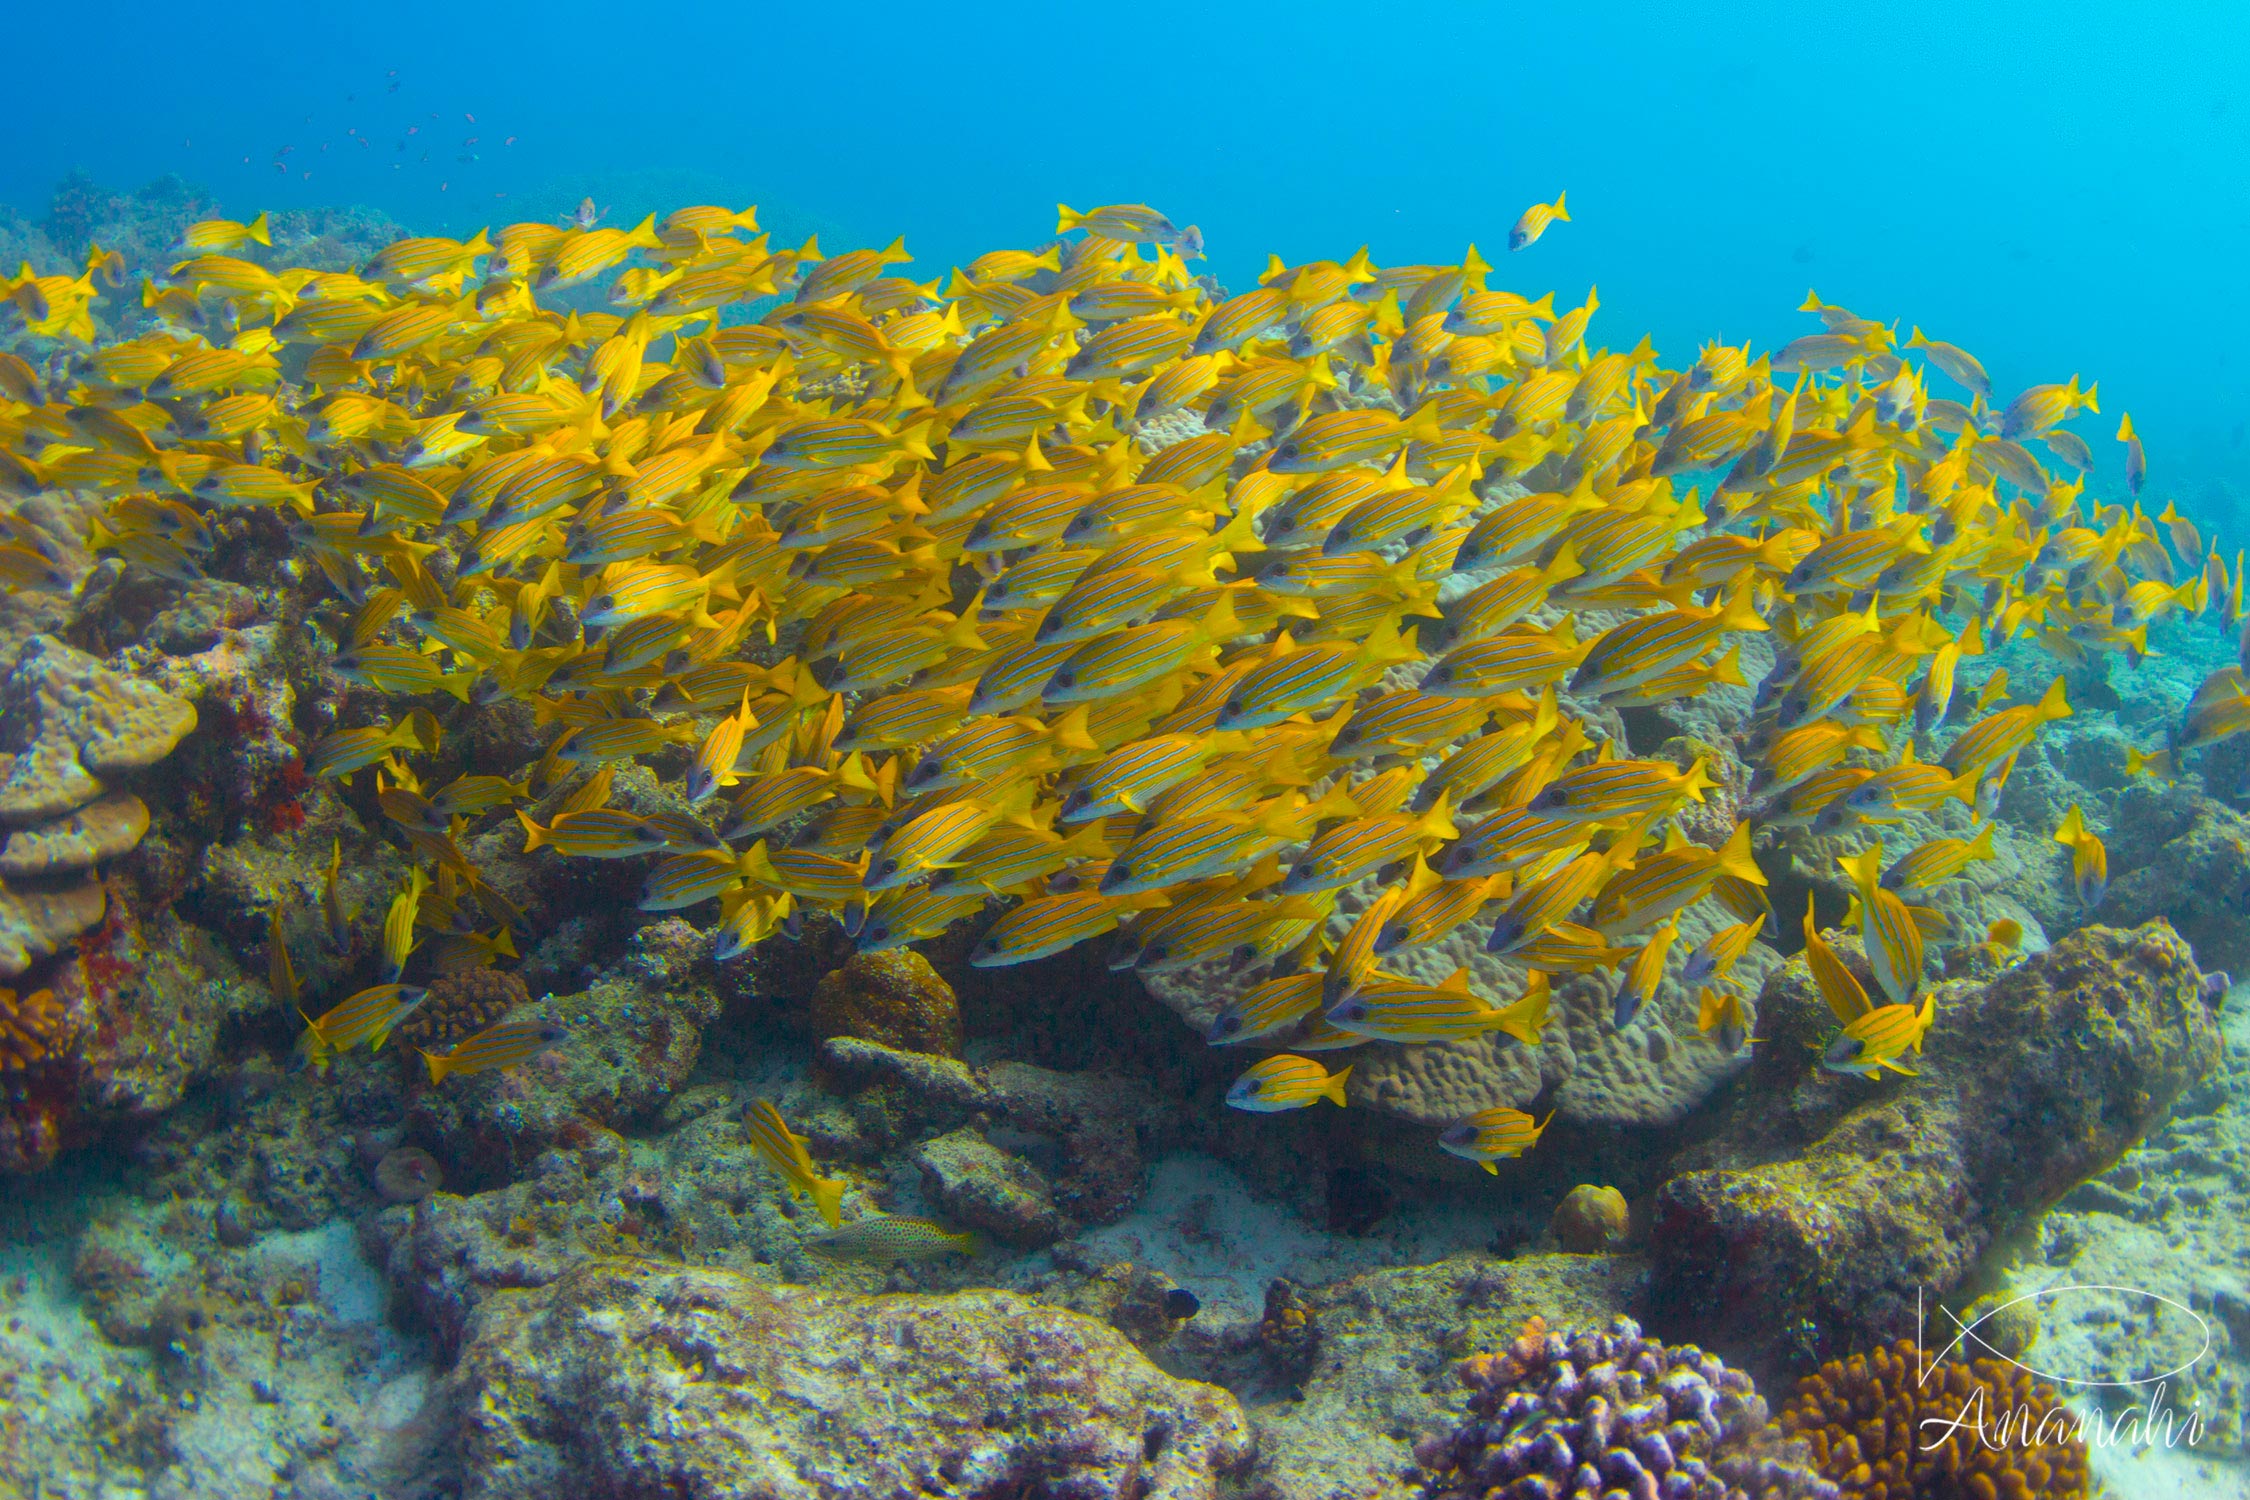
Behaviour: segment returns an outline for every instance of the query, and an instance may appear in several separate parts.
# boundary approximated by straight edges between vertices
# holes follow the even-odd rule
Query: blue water
[[[2077,372],[2101,384],[2102,414],[2074,424],[2101,456],[2095,492],[2117,491],[2116,412],[2131,409],[2151,455],[2151,487],[2241,536],[2250,506],[2250,300],[2240,287],[2250,228],[2250,6],[2176,1],[2130,12],[2095,3],[1833,6],[1742,0],[1730,5],[1314,4],[851,6],[316,7],[238,0],[190,29],[177,7],[104,6],[95,36],[81,13],[45,6],[9,22],[19,56],[0,171],[0,199],[36,216],[58,176],[74,165],[121,189],[174,170],[213,189],[230,211],[360,201],[428,233],[562,213],[588,192],[623,216],[698,198],[762,203],[780,226],[822,229],[825,249],[906,236],[922,275],[1052,232],[1055,202],[1147,201],[1205,230],[1216,274],[1239,287],[1275,252],[1290,260],[1344,255],[1366,242],[1377,262],[1454,261],[1470,241],[1501,263],[1493,282],[1574,305],[1599,286],[1595,339],[1625,346],[1646,330],[1674,357],[1706,338],[1776,344],[1813,326],[1793,310],[1807,291],[1977,351],[2001,394]],[[1500,253],[1519,210],[1567,189],[1574,218],[1521,257]]]

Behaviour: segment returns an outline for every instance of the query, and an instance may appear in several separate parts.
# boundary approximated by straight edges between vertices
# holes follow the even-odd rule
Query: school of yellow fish
[[[2140,510],[2146,460],[2126,418],[2127,499],[2098,505],[2041,459],[2083,473],[2094,455],[2065,423],[2098,402],[2074,377],[1999,403],[1971,354],[1807,298],[1820,329],[1766,354],[1714,342],[1681,367],[1587,344],[1596,297],[1568,309],[1487,286],[1488,264],[1272,263],[1254,288],[1222,300],[1189,269],[1201,238],[1148,207],[1063,211],[1054,242],[982,255],[942,286],[892,274],[905,250],[774,249],[749,211],[690,207],[625,230],[574,222],[394,243],[354,274],[267,266],[259,224],[199,223],[166,276],[142,285],[132,337],[99,337],[94,302],[131,291],[99,248],[82,275],[6,279],[4,307],[49,358],[0,354],[0,494],[72,489],[104,499],[83,546],[188,581],[241,511],[276,515],[328,594],[337,673],[404,703],[395,719],[329,735],[306,753],[314,776],[371,774],[417,866],[384,920],[379,982],[311,1020],[315,1056],[382,1039],[420,997],[404,976],[512,956],[522,920],[461,852],[470,825],[512,814],[531,849],[580,860],[662,856],[636,892],[643,911],[716,911],[722,960],[815,913],[840,920],[864,951],[921,941],[1000,902],[970,962],[1020,964],[1111,933],[1115,967],[1152,971],[1232,957],[1243,977],[1210,1040],[1275,1047],[1228,1095],[1254,1111],[1344,1101],[1347,1081],[1305,1053],[1503,1033],[1536,1043],[1554,974],[1616,968],[1620,1026],[1676,971],[1701,992],[1700,1024],[1731,1050],[1748,1040],[1731,968],[1776,923],[1752,849],[1759,829],[1879,827],[1952,798],[1989,812],[2021,749],[2070,708],[2060,687],[2011,703],[2001,674],[1954,701],[1963,661],[2028,634],[2062,657],[2145,652],[2152,621],[2216,604],[2235,626],[2243,582],[2180,516]],[[1875,997],[1805,920],[1808,960],[1841,1025],[1826,1065],[1877,1077],[1927,1033],[1926,946],[1965,938],[1917,898],[1992,852],[1981,833],[1848,860]],[[1587,710],[1659,704],[1742,681],[1741,646],[1756,635],[1774,648],[1740,747],[1756,774],[1734,834],[1716,849],[1684,841],[1672,817],[1712,788],[1711,768],[1637,758],[1593,727]],[[550,741],[520,782],[486,774],[426,786],[413,764],[439,748],[448,703],[527,702]],[[1508,1003],[1391,974],[1384,959],[1475,922],[1533,977]],[[2250,693],[2238,669],[2208,681],[2170,744],[2136,753],[2136,768],[2168,773],[2186,751],[2250,729]],[[511,1020],[428,1060],[431,1077],[513,1064],[565,1039],[559,1026]],[[608,805],[614,769],[639,757],[684,757],[683,812],[646,817]],[[57,540],[11,515],[0,548],[8,587],[69,588]],[[1445,1131],[1443,1148],[1489,1166],[1538,1140],[1529,1115],[1494,1109]],[[835,1193],[768,1105],[768,1157],[835,1222]],[[2100,902],[2100,846],[2075,810],[2063,831],[2081,897]],[[1682,910],[1708,897],[1735,921],[1692,952],[1675,952]],[[1387,883],[1352,921],[1336,919],[1339,892],[1383,871]],[[1515,226],[1517,250],[1567,218],[1560,195]],[[331,864],[326,931],[351,943]],[[276,922],[275,989],[298,998]]]

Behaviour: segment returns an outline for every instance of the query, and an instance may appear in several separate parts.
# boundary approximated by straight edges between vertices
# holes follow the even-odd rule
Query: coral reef
[[[1016,1062],[1000,1062],[980,1071],[953,1060],[899,1050],[852,1038],[833,1038],[821,1045],[821,1061],[846,1079],[861,1079],[896,1090],[909,1117],[925,1125],[949,1126],[981,1111],[1000,1117],[1017,1130],[1053,1143],[1060,1162],[1051,1179],[1054,1204],[1078,1224],[1100,1224],[1121,1215],[1141,1190],[1143,1169],[1141,1136],[1155,1127],[1156,1108],[1123,1082],[1082,1074],[1067,1074]]]
[[[418,1078],[406,1128],[411,1139],[434,1152],[449,1179],[468,1186],[497,1186],[512,1179],[558,1140],[589,1125],[610,1128],[653,1121],[692,1075],[701,1052],[701,1030],[717,1017],[720,1005],[700,967],[702,946],[682,924],[666,921],[640,931],[622,959],[581,992],[546,997],[521,1013],[561,1022],[570,1040],[516,1067],[449,1079],[435,1087]],[[491,996],[514,989],[503,979],[455,986],[454,994]],[[405,1054],[414,1070],[420,1059]]]
[[[1023,1158],[999,1150],[973,1128],[965,1126],[915,1146],[911,1157],[923,1174],[925,1194],[944,1207],[949,1217],[1013,1243],[1034,1246],[1051,1242],[1062,1232],[1062,1220],[1056,1208],[1051,1185]]]
[[[1503,1346],[1529,1318],[1541,1314],[1600,1326],[1636,1305],[1645,1287],[1645,1267],[1630,1259],[1523,1254],[1508,1259],[1458,1254],[1426,1264],[1375,1269],[1312,1290],[1279,1283],[1268,1292],[1266,1314],[1247,1339],[1260,1451],[1249,1481],[1256,1492],[1282,1500],[1327,1500],[1331,1497],[1402,1497],[1412,1494],[1423,1476],[1415,1452],[1418,1439],[1452,1425],[1457,1415],[1456,1363],[1477,1349]],[[1175,1343],[1208,1337],[1193,1324]]]
[[[1623,1194],[1613,1187],[1581,1184],[1571,1189],[1557,1206],[1550,1225],[1558,1243],[1565,1251],[1576,1253],[1597,1253],[1621,1244],[1630,1229],[1628,1207]]]
[[[852,1037],[911,1052],[957,1056],[961,1042],[960,1009],[952,988],[923,955],[910,949],[855,955],[822,978],[813,991],[806,1021],[815,1038]]]
[[[417,1048],[442,1049],[506,1017],[513,1009],[531,1002],[524,980],[515,972],[490,968],[469,968],[438,976],[429,983],[422,1005],[400,1022],[394,1032],[400,1044]]]
[[[123,676],[55,638],[35,635],[22,646],[0,690],[0,828],[8,832],[0,857],[0,927],[0,980],[23,975],[39,960],[59,952],[64,942],[101,922],[109,901],[90,868],[136,848],[149,826],[148,808],[134,795],[110,792],[102,778],[144,769],[163,759],[196,726],[195,706],[135,678]]]
[[[1111,1328],[999,1292],[868,1298],[769,1288],[723,1271],[587,1262],[544,1288],[499,1292],[476,1313],[451,1383],[462,1419],[458,1437],[465,1496],[486,1500],[547,1495],[592,1473],[619,1494],[668,1488],[700,1493],[908,1493],[940,1484],[971,1495],[1041,1491],[1091,1497],[1203,1500],[1251,1455],[1250,1429],[1232,1396],[1162,1374]]]
[[[1450,1435],[1417,1444],[1417,1459],[1435,1472],[1425,1492],[1434,1500],[1475,1500],[1494,1495],[1510,1500],[1588,1500],[1613,1495],[1670,1500],[1837,1500],[1838,1487],[1813,1473],[1803,1450],[1779,1441],[1764,1401],[1747,1375],[1693,1346],[1671,1346],[1646,1337],[1630,1318],[1619,1317],[1599,1331],[1551,1332],[1535,1317],[1504,1353],[1464,1361],[1459,1380],[1472,1389],[1471,1420]]]
[[[35,637],[22,648],[0,690],[0,722],[7,726],[0,748],[0,819],[18,825],[58,818],[81,808],[103,793],[102,776],[146,768],[165,758],[197,724],[195,706],[138,679],[120,675],[84,653],[49,637]]]
[[[2242,916],[2250,906],[2250,821],[2211,796],[2184,796],[2181,788],[2158,790],[2135,786],[2124,796],[2114,827],[2135,830],[2124,839],[2102,910],[2103,919],[2122,925],[2165,919],[2191,943],[2200,965],[2235,972],[2250,971],[2250,924]]]
[[[1537,1047],[1527,1047],[1499,1030],[1472,1039],[1411,1045],[1375,1043],[1354,1053],[1353,1103],[1434,1128],[1484,1109],[1551,1101],[1562,1121],[1605,1126],[1676,1124],[1749,1062],[1746,1055],[1727,1053],[1697,1029],[1697,994],[1672,971],[1627,1028],[1614,1025],[1616,969],[1555,976],[1551,1018]],[[1434,984],[1465,966],[1472,992],[1498,1005],[1521,994],[1527,973],[1520,964],[1484,952],[1491,917],[1465,924],[1438,942],[1387,956],[1384,971]],[[1216,960],[1145,976],[1149,991],[1200,1034],[1244,984],[1239,966]],[[1682,915],[1677,946],[1684,952],[1733,919],[1705,900]],[[1782,960],[1771,949],[1753,944],[1737,969],[1737,979],[1748,996]],[[1339,937],[1381,889],[1372,882],[1343,891],[1329,929]]]
[[[2131,931],[2087,928],[1992,979],[1955,979],[1936,989],[1937,1023],[1916,1063],[1918,1076],[1872,1084],[1819,1069],[1816,1048],[1829,1014],[1798,962],[1768,981],[1760,1006],[1770,1023],[1755,1070],[1701,1143],[1688,1146],[1657,1195],[1651,1237],[1658,1278],[1657,1303],[1703,1328],[1750,1339],[1765,1357],[1806,1362],[1908,1332],[1920,1294],[1943,1297],[1975,1273],[1989,1248],[2013,1239],[2062,1194],[2105,1168],[2159,1122],[2184,1089],[2215,1066],[2221,1044],[2188,946],[2160,922]]]
[[[1802,1381],[1780,1415],[1783,1431],[1806,1442],[1820,1473],[1849,1500],[2077,1500],[2089,1494],[2088,1454],[2077,1420],[2053,1387],[2018,1365],[1997,1358],[1935,1359],[1909,1339],[1889,1347],[1827,1363]]]

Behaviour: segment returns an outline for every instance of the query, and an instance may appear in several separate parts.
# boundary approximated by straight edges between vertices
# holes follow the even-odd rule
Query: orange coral
[[[1910,1339],[1890,1348],[1831,1362],[1803,1380],[1781,1415],[1784,1432],[1807,1440],[1820,1473],[1853,1500],[2079,1500],[2089,1494],[2088,1454],[2075,1417],[2053,1387],[2003,1359],[1930,1361]]]
[[[0,989],[0,1073],[28,1071],[49,1059],[71,1041],[67,1017],[50,990],[44,989],[20,997],[12,989]]]

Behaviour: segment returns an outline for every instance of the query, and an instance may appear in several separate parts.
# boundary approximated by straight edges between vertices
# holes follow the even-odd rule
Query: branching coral
[[[1804,1438],[1822,1474],[1851,1500],[2070,1500],[2089,1494],[2088,1455],[2075,1418],[2054,1388],[2012,1363],[1997,1359],[1937,1360],[1906,1339],[1889,1348],[1830,1362],[1803,1381],[1781,1416],[1783,1431]]]
[[[20,996],[13,989],[0,989],[0,1074],[19,1074],[44,1064],[71,1042],[73,1029],[64,1008],[56,1001],[53,991],[44,989]]]

